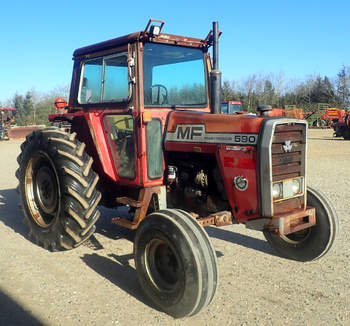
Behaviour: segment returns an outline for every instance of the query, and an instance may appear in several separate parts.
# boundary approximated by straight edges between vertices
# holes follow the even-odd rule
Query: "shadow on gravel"
[[[215,238],[229,242],[259,251],[270,255],[277,256],[277,255],[266,241],[230,231],[221,228],[208,226],[205,229],[209,236]],[[124,228],[116,225],[111,222],[112,217],[122,216],[123,212],[118,209],[107,209],[103,207],[99,207],[101,213],[101,217],[99,219],[96,224],[96,230],[95,232],[114,240],[122,239],[126,239],[133,243],[136,231]],[[94,250],[100,249],[96,243]],[[217,252],[218,257],[222,256],[223,253]],[[92,240],[94,239],[92,236]]]
[[[35,326],[40,326],[45,324],[37,319],[28,311],[23,308],[16,302],[2,291],[0,290],[0,325],[12,325]]]
[[[6,189],[4,190],[0,190],[0,221],[4,223],[7,226],[11,228],[16,232],[28,239],[28,231],[27,226],[22,223],[23,218],[23,214],[22,210],[18,207],[20,200],[19,196],[16,191],[16,189]]]
[[[110,209],[100,206],[98,208],[100,211],[101,215],[99,219],[96,224],[96,229],[95,233],[98,233],[113,240],[124,239],[128,240],[133,242],[135,233],[135,231],[122,227],[112,223],[112,218],[119,217],[124,217],[128,216],[127,209],[123,207],[116,209]]]
[[[141,302],[154,309],[159,310],[151,304],[144,295],[138,281],[136,272],[134,268],[129,265],[129,260],[133,259],[134,255],[131,254],[120,256],[113,254],[107,255],[112,258],[104,257],[95,253],[91,254],[85,254],[81,259],[91,268],[96,272],[109,281],[121,289],[134,297]]]
[[[28,234],[28,228],[22,221],[24,217],[22,210],[19,208],[20,198],[15,189],[5,189],[0,191],[0,221],[27,239],[29,239]],[[103,207],[99,207],[101,215],[96,224],[96,232],[111,239],[117,240],[122,238],[133,242],[135,232],[111,223],[111,218],[119,216],[125,216],[126,213],[119,209],[107,209]],[[90,246],[94,249],[102,249],[102,248],[98,241],[92,237]]]
[[[228,231],[222,228],[210,227],[206,227],[205,229],[210,237],[216,238],[222,240],[248,248],[265,253],[271,255],[279,257],[273,250],[267,242],[263,240],[254,238],[249,236],[238,233],[232,232],[233,231]]]
[[[0,190],[0,221],[27,239],[28,239],[27,231],[27,226],[22,223],[23,213],[18,206],[20,198],[15,189],[7,189],[3,190]],[[122,209],[107,209],[103,207],[99,207],[101,215],[96,224],[96,230],[95,232],[114,240],[122,239],[126,239],[132,242],[134,241],[135,231],[124,228],[116,225],[111,222],[113,217],[124,216],[128,213]],[[273,251],[266,241],[247,236],[220,228],[212,227],[205,227],[206,230],[209,236],[236,244],[259,251],[272,255],[275,255]],[[86,245],[94,250],[98,250],[103,248],[96,238],[92,236]],[[106,258],[98,256],[101,260]],[[120,268],[126,268],[122,266],[122,264]]]

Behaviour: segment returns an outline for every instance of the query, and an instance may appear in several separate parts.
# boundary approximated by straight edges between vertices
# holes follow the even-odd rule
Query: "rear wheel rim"
[[[40,207],[45,213],[52,214],[55,210],[57,206],[57,185],[55,181],[55,176],[52,170],[48,166],[44,165],[37,170],[35,181],[35,193],[39,203]]]
[[[27,203],[33,220],[39,227],[46,228],[50,227],[54,222],[58,212],[59,202],[59,186],[57,174],[53,163],[46,153],[39,152],[31,158],[28,162],[25,174],[25,191]]]

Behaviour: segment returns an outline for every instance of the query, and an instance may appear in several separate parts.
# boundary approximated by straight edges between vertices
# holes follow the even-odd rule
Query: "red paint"
[[[218,148],[217,159],[219,169],[221,173],[229,201],[232,208],[232,212],[238,222],[243,222],[250,219],[259,217],[259,211],[258,200],[259,196],[258,191],[258,176],[256,171],[258,171],[257,160],[257,153],[256,148],[250,146],[242,147],[248,150],[244,151],[227,151],[223,145]],[[248,188],[244,191],[238,190],[234,185],[234,178],[237,176],[244,176],[248,181]],[[249,217],[245,212],[249,211]]]

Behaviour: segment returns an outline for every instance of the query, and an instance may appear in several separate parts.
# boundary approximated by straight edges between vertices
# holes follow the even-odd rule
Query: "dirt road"
[[[27,237],[27,227],[21,223],[23,216],[17,205],[19,201],[16,191],[17,181],[15,177],[17,166],[16,158],[19,152],[20,141],[0,142],[0,325],[201,325],[350,325],[350,225],[348,221],[350,217],[350,142],[332,138],[332,130],[309,130],[309,143],[308,180],[309,184],[322,190],[336,207],[340,222],[340,230],[336,244],[330,254],[318,261],[310,263],[300,263],[283,259],[277,256],[264,239],[262,233],[246,229],[239,225],[220,228],[207,228],[217,252],[220,278],[216,295],[211,305],[201,313],[193,317],[176,320],[152,308],[143,295],[137,281],[132,254],[134,233],[110,224],[110,219],[117,214],[109,210],[102,210],[102,215],[97,225],[95,236],[89,244],[67,252],[50,253],[32,243]]]

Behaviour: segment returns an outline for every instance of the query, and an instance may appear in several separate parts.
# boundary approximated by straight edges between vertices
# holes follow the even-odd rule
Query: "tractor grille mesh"
[[[277,181],[298,176],[303,176],[304,172],[304,163],[305,145],[304,141],[305,125],[301,124],[295,124],[293,125],[278,125],[276,126],[272,144],[272,177],[273,181]],[[288,148],[290,144],[293,147]]]
[[[301,124],[285,125],[281,124],[276,126],[271,149],[272,157],[272,180],[275,181],[301,176],[305,176],[305,156],[306,146],[305,142],[306,124]],[[303,207],[304,203],[304,197],[299,197],[286,200],[278,203],[274,203],[273,207],[274,214],[282,214],[291,210]]]

